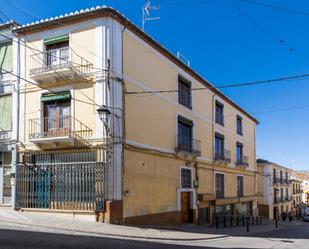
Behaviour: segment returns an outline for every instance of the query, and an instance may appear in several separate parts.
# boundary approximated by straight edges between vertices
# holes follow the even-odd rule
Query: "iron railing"
[[[276,184],[291,184],[291,179],[282,178],[280,177],[274,176],[273,179],[273,183]]]
[[[32,153],[21,155],[22,161],[17,164],[16,181],[16,200],[18,208],[41,208],[56,209],[73,210],[102,211],[104,208],[104,176],[105,169],[103,159],[103,149],[75,152],[69,151],[56,152]]]
[[[220,151],[217,151],[215,152],[215,156],[214,160],[216,161],[227,162],[231,162],[231,151],[227,150],[223,150],[219,152]]]
[[[5,141],[11,138],[11,133],[7,131],[1,130],[0,131],[0,142]]]
[[[200,156],[201,154],[201,141],[195,139],[180,135],[178,135],[177,144],[175,149],[176,151],[176,153],[181,153],[190,154],[196,156]]]
[[[87,75],[92,72],[93,68],[93,64],[87,60],[83,58],[76,53],[69,47],[64,47],[62,48],[54,49],[39,53],[31,55],[31,60],[30,75],[32,76],[41,74],[45,74],[51,72],[63,69],[67,69],[74,70],[74,72],[80,75]]]
[[[261,216],[243,215],[239,214],[237,215],[213,215],[212,223],[211,225],[216,227],[217,230],[219,228],[232,227],[247,226],[262,225],[263,218]]]
[[[248,163],[249,159],[248,161],[248,156],[242,156],[239,158],[237,158],[236,163],[237,166],[246,167],[250,166],[249,165],[249,161]]]
[[[31,140],[42,139],[62,137],[74,138],[74,139],[86,141],[91,138],[92,134],[92,129],[87,126],[72,116],[67,115],[69,116],[48,117],[29,119],[29,131],[30,129],[29,138]]]

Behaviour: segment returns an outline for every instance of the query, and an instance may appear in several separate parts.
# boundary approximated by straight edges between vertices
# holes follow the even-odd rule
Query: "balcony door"
[[[192,147],[192,139],[193,125],[192,121],[186,119],[182,117],[178,117],[178,147],[179,149],[184,151],[191,152],[193,148]]]
[[[49,45],[46,45],[46,49],[47,61],[46,60],[47,66],[57,66],[65,64],[67,64],[69,59],[69,42],[67,41],[63,41],[65,42],[61,42]]]
[[[71,110],[70,101],[63,101],[59,102],[46,102],[45,105],[44,123],[45,135],[48,136],[69,136],[71,131]]]

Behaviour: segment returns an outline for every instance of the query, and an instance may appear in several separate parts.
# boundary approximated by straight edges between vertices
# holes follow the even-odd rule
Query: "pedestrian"
[[[281,218],[284,222],[286,219],[287,215],[285,211],[284,210],[281,214]]]
[[[288,213],[288,216],[289,222],[292,222],[293,218],[293,215],[291,211]]]

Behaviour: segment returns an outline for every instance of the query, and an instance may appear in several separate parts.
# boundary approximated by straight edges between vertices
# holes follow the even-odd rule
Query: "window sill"
[[[191,110],[192,110],[192,105],[187,105],[179,102],[178,104],[179,104]]]

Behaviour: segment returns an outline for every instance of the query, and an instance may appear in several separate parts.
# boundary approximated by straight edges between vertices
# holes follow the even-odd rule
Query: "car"
[[[309,215],[305,215],[304,217],[303,215],[303,221],[305,222],[309,222]]]

